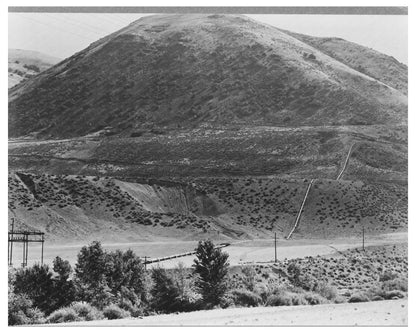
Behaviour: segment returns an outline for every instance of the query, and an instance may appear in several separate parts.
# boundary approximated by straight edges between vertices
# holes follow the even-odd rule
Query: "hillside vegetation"
[[[49,240],[58,240],[71,236],[73,240],[94,238],[107,240],[152,239],[175,236],[184,239],[196,239],[200,237],[229,238],[246,238],[271,236],[275,231],[282,237],[286,236],[291,228],[307,186],[307,181],[273,178],[253,178],[249,177],[228,179],[212,178],[194,179],[192,183],[157,182],[137,183],[116,180],[106,177],[37,175],[12,172],[9,176],[9,216],[17,218],[20,227],[39,229],[46,232]],[[407,187],[389,184],[378,184],[366,185],[361,182],[344,181],[335,183],[330,180],[315,181],[310,197],[305,206],[301,223],[295,237],[324,237],[356,235],[365,225],[367,232],[374,234],[407,230]]]
[[[338,45],[329,45],[326,49],[316,48],[280,30],[251,20],[243,16],[221,15],[162,15],[142,18],[123,29],[92,44],[87,48],[34,78],[10,90],[9,95],[9,137],[17,137],[30,134],[58,138],[85,135],[110,127],[115,132],[125,135],[144,128],[193,128],[205,123],[224,124],[252,124],[282,126],[321,125],[393,124],[406,123],[407,97],[398,83],[392,87],[374,78],[375,74],[370,70],[371,77],[356,69],[356,65],[339,56]],[[379,62],[396,64],[377,53],[368,53],[367,61],[373,64]],[[402,69],[397,75],[401,76],[400,82],[407,81],[407,73]],[[350,42],[347,46],[360,53],[360,47]],[[328,56],[328,49],[333,49],[335,57]]]

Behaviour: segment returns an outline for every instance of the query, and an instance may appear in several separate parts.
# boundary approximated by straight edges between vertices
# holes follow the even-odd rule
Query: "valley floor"
[[[296,239],[290,240],[278,239],[277,250],[277,260],[300,258],[308,256],[324,256],[329,255],[333,256],[338,254],[338,252],[361,247],[362,245],[361,234],[354,238],[320,239]],[[155,258],[188,252],[194,250],[197,245],[197,241],[176,241],[168,239],[164,242],[103,243],[104,249],[113,250],[119,249],[123,250],[132,249],[138,256],[142,257]],[[274,258],[274,241],[270,239],[257,239],[253,240],[235,241],[230,246],[223,249],[230,255],[230,265],[237,265],[243,263],[271,262]],[[59,256],[73,264],[76,262],[77,256],[82,246],[88,244],[51,244],[45,243],[44,256],[44,263],[51,264],[55,257]],[[366,236],[366,246],[407,243],[408,233],[393,233],[395,234],[373,235]],[[171,268],[175,266],[180,262],[189,267],[193,264],[194,256],[187,256],[155,264],[167,268]],[[34,245],[29,247],[29,265],[40,261],[40,246]],[[22,249],[17,244],[14,248],[14,264],[16,267],[20,264]]]
[[[126,319],[68,323],[66,326],[328,326],[340,325],[345,326],[408,326],[408,300],[391,300],[384,301],[361,303],[329,304],[310,306],[306,306],[242,308],[218,309],[214,310],[175,314],[150,316],[139,319]]]

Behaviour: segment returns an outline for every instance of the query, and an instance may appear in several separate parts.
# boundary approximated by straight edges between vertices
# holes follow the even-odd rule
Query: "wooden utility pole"
[[[274,240],[275,256],[275,263],[277,263],[277,234],[275,231],[274,236]]]
[[[12,265],[13,253],[13,242],[9,242],[10,244],[10,258],[9,263],[10,267]],[[12,218],[12,228],[11,230],[13,235],[14,231],[14,218]]]
[[[362,249],[364,252],[365,248],[365,229],[363,225],[362,230]]]

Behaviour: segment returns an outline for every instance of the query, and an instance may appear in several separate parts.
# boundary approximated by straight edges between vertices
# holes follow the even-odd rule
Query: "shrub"
[[[104,317],[110,320],[119,319],[125,318],[129,316],[129,313],[125,310],[121,309],[118,305],[112,304],[104,308],[103,313]]]
[[[369,297],[366,294],[362,293],[354,293],[350,298],[348,302],[351,303],[366,302],[370,301]]]
[[[242,267],[243,281],[244,286],[250,291],[253,291],[255,287],[256,283],[256,272],[253,266],[251,265],[246,265]]]
[[[406,292],[408,291],[408,279],[406,278],[396,278],[392,280],[387,280],[383,282],[382,287],[383,290],[388,290],[386,291],[395,290],[400,290]]]
[[[304,298],[305,298],[308,304],[313,305],[323,304],[328,303],[328,299],[319,294],[310,292],[308,292],[304,294]]]
[[[235,305],[240,306],[254,307],[259,305],[263,302],[260,296],[249,290],[243,289],[235,289],[237,290],[232,290],[231,293]]]
[[[279,291],[278,293],[273,295],[269,296],[266,302],[266,306],[289,306],[294,305],[293,301],[295,297],[296,298],[296,302],[299,303],[301,302],[299,298],[298,294],[292,292],[286,291]]]
[[[346,299],[345,298],[341,296],[338,296],[333,300],[335,304],[339,304],[347,302],[346,301]]]
[[[394,290],[390,291],[384,291],[382,295],[379,295],[385,299],[389,300],[394,299],[404,298],[405,296],[405,295],[402,291],[398,290]]]
[[[398,276],[398,274],[394,272],[390,271],[385,271],[384,273],[380,275],[379,280],[381,282],[392,280],[396,279]]]
[[[325,298],[329,300],[335,300],[338,295],[337,289],[335,287],[324,282],[318,282],[312,290]]]
[[[16,294],[13,292],[9,292],[8,299],[8,325],[21,325],[36,324],[40,324],[44,322],[44,315],[38,308],[33,308],[33,304],[31,300],[27,296],[23,294]]]
[[[199,289],[202,295],[203,300],[208,306],[218,305],[219,304],[227,289],[226,276],[227,278],[229,264],[228,259],[228,254],[223,252],[219,248],[215,248],[214,244],[209,240],[204,241],[200,241],[196,250],[196,258],[194,262],[195,273],[200,277],[196,280],[196,285]]]
[[[71,307],[82,320],[89,321],[103,319],[103,314],[96,308],[89,304],[85,302],[76,302],[72,304],[71,303],[70,309]]]
[[[78,321],[82,318],[79,317],[74,309],[68,307],[57,310],[50,314],[47,320],[50,323],[58,323],[69,322]]]

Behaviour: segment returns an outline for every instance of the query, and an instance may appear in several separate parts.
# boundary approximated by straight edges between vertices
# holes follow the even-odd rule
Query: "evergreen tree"
[[[199,277],[196,284],[199,289],[206,304],[211,305],[216,305],[220,303],[222,297],[225,293],[227,289],[227,283],[226,276],[227,278],[229,264],[228,259],[228,254],[221,251],[221,249],[215,248],[214,244],[209,239],[204,241],[200,241],[196,250],[196,258],[194,261],[195,272]]]

